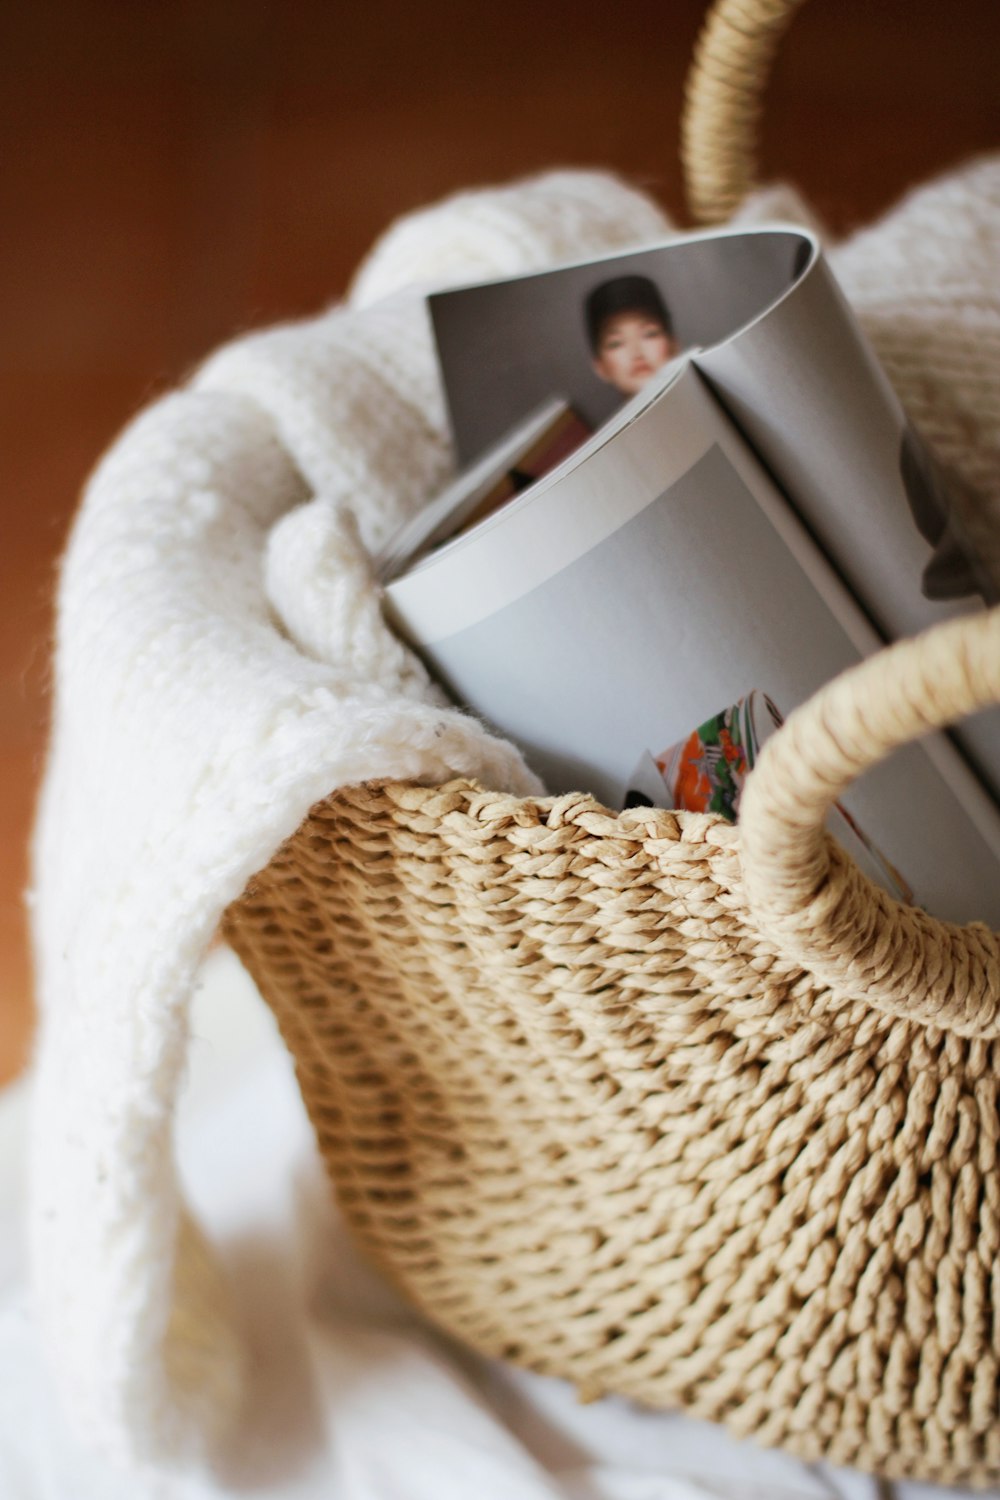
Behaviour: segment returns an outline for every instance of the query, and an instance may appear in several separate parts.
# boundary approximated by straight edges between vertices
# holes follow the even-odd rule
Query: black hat
[[[610,318],[624,312],[638,312],[647,314],[663,326],[668,335],[673,335],[672,322],[661,293],[649,278],[639,275],[625,275],[601,283],[588,294],[585,305],[585,313],[588,337],[593,353],[598,353],[601,334],[605,323]]]

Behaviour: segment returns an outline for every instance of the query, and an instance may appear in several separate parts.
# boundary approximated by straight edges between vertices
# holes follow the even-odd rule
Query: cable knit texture
[[[52,745],[36,833],[34,928],[41,1008],[33,1140],[32,1262],[38,1306],[64,1397],[81,1430],[124,1465],[162,1468],[199,1455],[240,1414],[240,1350],[226,1310],[225,1275],[181,1202],[172,1161],[172,1117],[185,1066],[188,1002],[199,962],[225,910],[315,803],[337,787],[380,776],[438,784],[457,774],[523,796],[540,790],[515,750],[445,703],[418,663],[383,626],[368,554],[448,478],[451,462],[425,304],[411,287],[510,274],[663,236],[670,224],[649,200],[607,175],[563,172],[500,190],[464,194],[396,224],[360,270],[347,304],[313,320],[240,339],[210,359],[187,388],[158,402],[132,423],[93,475],[73,531],[60,578]],[[944,455],[996,503],[1000,350],[1000,159],[929,186],[834,256],[834,264],[902,395]],[[800,212],[785,194],[784,216]]]

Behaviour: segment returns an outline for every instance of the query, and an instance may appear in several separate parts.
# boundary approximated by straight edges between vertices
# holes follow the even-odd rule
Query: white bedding
[[[699,1497],[738,1497],[742,1500],[877,1500],[887,1494],[918,1500],[958,1493],[920,1485],[882,1487],[866,1477],[806,1464],[735,1441],[708,1423],[639,1411],[613,1399],[580,1407],[568,1385],[499,1367],[457,1351],[419,1321],[353,1250],[331,1205],[288,1058],[264,1006],[232,955],[222,949],[210,956],[196,1003],[192,1066],[179,1121],[180,1166],[191,1200],[228,1264],[238,1299],[238,1315],[255,1353],[251,1419],[241,1426],[240,1446],[227,1452],[214,1478],[150,1481],[155,1500],[206,1500],[237,1495],[286,1500],[695,1500]],[[74,1440],[54,1402],[24,1292],[22,1156],[28,1084],[0,1092],[0,1495],[5,1500],[144,1500],[134,1475],[120,1478]]]

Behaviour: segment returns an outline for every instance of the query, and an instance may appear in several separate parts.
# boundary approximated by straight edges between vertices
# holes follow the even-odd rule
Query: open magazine
[[[892,639],[993,598],[995,584],[975,547],[965,497],[930,461],[861,334],[814,237],[796,227],[685,236],[649,249],[431,297],[430,305],[458,456],[478,474],[475,503],[461,481],[430,522],[417,520],[380,561],[389,615],[455,696],[515,740],[552,792],[586,789],[611,806],[622,806],[638,757],[680,741],[721,709],[757,689],[786,714],[832,676]],[[1000,922],[1000,712],[990,710],[961,726],[956,742],[939,734],[901,752],[851,790],[844,809],[931,912],[946,917]],[[560,412],[574,434],[573,450],[489,504],[490,485],[519,470],[520,445]]]

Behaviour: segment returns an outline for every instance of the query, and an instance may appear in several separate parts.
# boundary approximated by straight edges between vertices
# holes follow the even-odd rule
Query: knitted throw
[[[560,917],[561,871],[545,868],[544,820],[533,803],[496,801],[541,791],[515,751],[448,706],[382,624],[367,555],[449,475],[444,418],[423,304],[406,284],[508,274],[661,236],[668,226],[651,202],[606,176],[562,173],[499,192],[464,195],[395,226],[362,270],[348,304],[316,320],[239,340],[132,424],[92,477],[60,576],[53,739],[37,829],[34,925],[41,1011],[34,1121],[32,1255],[38,1304],[63,1394],[82,1431],[124,1464],[176,1465],[239,1417],[241,1355],[227,1318],[224,1273],[178,1197],[170,1125],[185,1058],[187,1004],[199,961],[223,915],[258,871],[255,899],[281,905],[279,849],[318,802],[362,782],[476,780],[493,793],[447,792],[431,823],[401,793],[344,791],[315,816],[371,820],[371,837],[409,850],[416,887],[427,839],[480,838],[481,874],[467,891],[473,924],[517,866],[519,943],[502,959],[487,940],[465,1027],[490,1040],[492,1104],[522,1102],[533,1026],[546,1038],[547,1068],[528,1102],[548,1129],[533,1178],[541,1215],[547,1182],[571,1173],[579,1201],[604,1201],[600,1222],[551,1224],[557,1262],[576,1271],[544,1286],[578,1317],[563,1352],[589,1392],[608,1387],[730,1414],[772,1439],[834,1440],[838,1421],[854,1428],[880,1366],[874,1353],[843,1354],[858,1319],[882,1342],[880,1288],[902,1285],[907,1337],[891,1345],[889,1397],[862,1456],[880,1462],[974,1386],[962,1452],[936,1438],[940,1472],[979,1475],[997,1460],[986,1410],[996,1393],[992,1343],[948,1338],[963,1296],[985,1309],[983,1286],[961,1286],[960,1258],[993,1209],[993,1119],[968,1115],[994,1070],[991,1048],[888,1022],[847,1034],[819,988],[787,982],[751,1040],[739,1012],[740,941],[714,922],[739,881],[727,832],[664,822],[654,836],[682,848],[674,876],[693,896],[691,939],[668,984],[649,983],[642,940],[612,965],[623,1006],[595,1004],[580,936],[557,926],[555,963],[573,971],[579,1010],[532,1004],[501,1025],[513,964],[530,973]],[[831,258],[907,405],[947,460],[1000,505],[996,385],[1000,364],[1000,161],[989,160],[927,188]],[[396,1105],[371,1082],[389,1054],[416,1069],[420,1116],[390,1123],[414,1151],[385,1158],[385,1210],[373,1215],[371,1186],[354,1199],[354,1221],[420,1299],[476,1343],[555,1368],[531,1351],[534,1312],[519,1331],[493,1324],[482,1300],[498,1290],[534,1207],[507,1216],[487,1273],[441,1312],[449,1257],[413,1260],[414,1218],[397,1204],[416,1184],[455,1253],[485,1222],[453,1213],[463,1182],[504,1189],[488,1110],[467,1149],[447,1138],[451,1104],[423,1069],[424,1047],[451,1061],[447,1013],[404,1014],[404,1000],[467,970],[443,931],[420,946],[413,992],[386,980],[379,993],[380,1062],[337,1080],[337,1105],[313,1113],[351,1213],[351,1176],[376,1124],[383,1140]],[[319,1032],[361,1060],[372,1000],[358,989],[328,1020],[274,1001],[318,1100]],[[644,1270],[669,1257],[672,1234],[701,1256],[702,1281],[682,1253],[670,1260],[671,1296],[698,1306],[696,1321],[664,1343]],[[784,1425],[762,1415],[765,1386],[793,1393],[804,1366],[821,1369],[840,1403],[797,1405]],[[627,839],[591,888],[604,948],[620,948],[615,895],[632,858]],[[843,1266],[831,1260],[815,1199],[836,1198],[840,1179],[862,1182],[839,1203],[851,1244]],[[652,1189],[645,1169],[677,1147],[664,1110],[691,1145],[675,1191]],[[823,1289],[826,1320],[804,1314],[782,1344],[768,1343],[775,1304],[816,1308]],[[264,954],[260,927],[241,946],[262,974],[289,952],[287,932]],[[712,1356],[742,1317],[744,1354],[723,1371]],[[618,1097],[629,1102],[627,1136],[613,1112],[588,1134],[587,1112]],[[557,815],[590,838],[595,810],[571,799]],[[858,1155],[892,1136],[894,1155],[857,1179]],[[736,1069],[762,1078],[730,1115]],[[567,1113],[563,1078],[597,1091]],[[667,1057],[690,1081],[660,1097]],[[302,907],[328,894],[328,872],[315,871]],[[622,1278],[621,1235],[640,1247],[630,1277]],[[318,937],[313,994],[328,991],[322,960],[325,927]],[[434,887],[423,890],[422,932],[434,927]],[[912,1082],[914,1068],[941,1088],[937,1105]],[[459,1094],[479,1048],[450,1073]],[[989,1236],[979,1242],[984,1277],[996,1263]],[[462,1095],[474,1116],[484,1095],[481,1081]],[[930,1243],[937,1266],[904,1253]],[[301,946],[292,988],[304,999]],[[791,1188],[776,1209],[778,1168]],[[614,1348],[625,1379],[606,1375]]]

